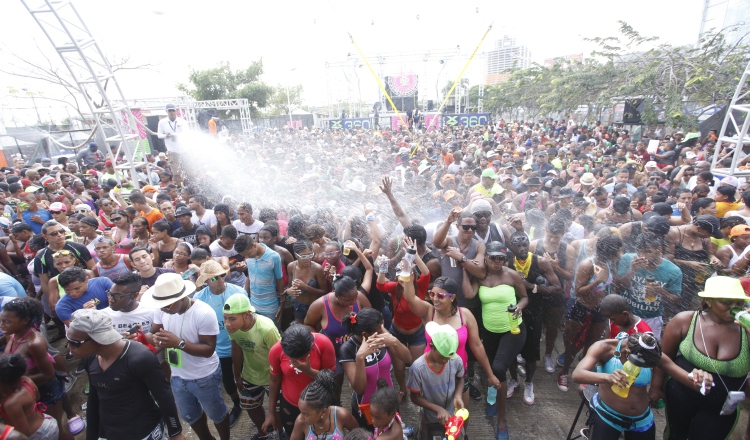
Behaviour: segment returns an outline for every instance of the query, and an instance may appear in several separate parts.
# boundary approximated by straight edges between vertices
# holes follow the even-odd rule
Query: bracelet
[[[367,215],[366,219],[368,222],[372,221],[376,221],[376,217],[374,215],[370,214],[371,215]]]

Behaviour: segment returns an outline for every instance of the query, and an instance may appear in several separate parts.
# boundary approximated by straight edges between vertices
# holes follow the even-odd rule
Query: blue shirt
[[[88,280],[87,290],[78,298],[73,298],[67,294],[58,301],[55,310],[60,320],[65,322],[71,319],[73,313],[77,310],[82,309],[84,304],[95,299],[99,299],[99,303],[96,308],[99,310],[105,309],[109,306],[106,291],[112,287],[113,283],[109,278],[103,277]]]
[[[4,273],[0,273],[0,297],[25,297],[27,296],[26,292],[21,284],[14,278]]]
[[[682,272],[674,263],[662,258],[662,263],[655,269],[652,272],[642,268],[635,272],[631,286],[620,293],[627,300],[631,307],[631,313],[641,318],[648,318],[661,317],[664,312],[664,303],[659,295],[654,303],[645,301],[645,278],[649,275],[653,275],[658,285],[674,295],[681,296],[682,278]],[[621,276],[628,272],[631,266],[633,260],[637,255],[634,253],[628,253],[621,258],[618,269],[618,275]]]
[[[605,184],[604,189],[610,194],[612,194],[614,190],[615,183],[611,183],[606,185]],[[629,183],[627,183],[627,189],[629,194],[631,195],[637,191],[637,189]]]
[[[279,301],[278,294],[276,290],[276,280],[283,279],[282,266],[282,262],[278,253],[268,248],[262,243],[257,244],[264,247],[265,253],[259,258],[252,258],[246,259],[246,263],[248,272],[251,305],[256,308],[257,313],[267,316],[273,316],[277,312],[279,305]]]
[[[39,234],[42,232],[42,228],[43,224],[38,223],[31,221],[31,217],[35,215],[39,215],[44,222],[45,222],[51,219],[51,215],[49,211],[45,209],[40,208],[35,212],[31,212],[25,209],[22,213],[22,217],[24,222],[30,225],[34,233],[35,234]]]
[[[208,286],[194,294],[193,298],[201,301],[207,304],[213,309],[216,314],[219,326],[219,333],[217,337],[215,352],[219,358],[227,358],[231,357],[231,341],[228,333],[225,329],[223,317],[223,306],[225,301],[231,296],[238,293],[246,295],[244,288],[239,287],[233,284],[225,283],[226,287],[225,291],[220,295],[216,295],[211,292]]]

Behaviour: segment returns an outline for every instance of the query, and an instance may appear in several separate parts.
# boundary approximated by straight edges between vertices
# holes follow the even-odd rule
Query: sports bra
[[[308,425],[308,435],[306,440],[344,440],[344,436],[338,428],[337,423],[337,414],[336,405],[333,408],[334,417],[333,422],[334,430],[332,434],[330,434],[323,438],[318,435],[314,433],[312,425]]]
[[[689,330],[684,339],[679,343],[679,353],[689,362],[697,368],[710,372],[730,377],[745,377],[750,371],[750,348],[745,329],[738,326],[741,335],[740,350],[738,354],[734,359],[728,360],[719,360],[710,358],[706,355],[699,351],[695,345],[694,338],[696,321],[699,312],[696,311],[693,316]]]
[[[619,341],[612,358],[602,366],[597,366],[597,372],[600,373],[610,374],[617,370],[622,370],[623,364],[618,355],[620,351],[622,343],[629,337],[625,332],[616,335]],[[641,371],[632,386],[646,387],[651,383],[652,375],[652,368],[641,368]]]

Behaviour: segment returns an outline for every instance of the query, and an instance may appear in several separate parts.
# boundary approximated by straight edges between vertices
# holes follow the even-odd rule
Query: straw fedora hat
[[[202,286],[210,278],[228,273],[230,269],[224,268],[221,264],[214,260],[206,260],[200,267],[200,274],[196,281],[196,286]]]
[[[196,290],[196,286],[191,281],[182,279],[181,275],[174,273],[164,273],[157,278],[155,284],[144,293],[139,303],[148,308],[159,308],[166,307],[191,294]]]

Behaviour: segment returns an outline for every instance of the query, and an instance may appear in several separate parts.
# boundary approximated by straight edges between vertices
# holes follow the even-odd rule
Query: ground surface
[[[522,399],[523,391],[520,386],[514,395],[508,402],[508,420],[511,439],[565,439],[581,402],[578,393],[572,384],[570,390],[566,393],[559,391],[556,384],[556,374],[547,374],[540,362],[535,379],[536,403],[532,406],[525,405]],[[470,414],[468,433],[469,439],[493,439],[496,419],[489,419],[484,415],[486,403],[482,400],[472,400],[468,403]],[[231,431],[233,439],[249,440],[256,430],[246,413],[241,418]],[[86,400],[84,393],[86,376],[84,372],[71,391],[71,396],[74,408],[78,411]],[[407,398],[401,407],[401,415],[408,426],[417,427],[419,422],[417,408]],[[747,423],[747,405],[741,416],[731,440],[741,440]],[[655,415],[657,430],[656,440],[661,440],[665,422],[663,412]],[[345,408],[350,408],[349,396],[350,390],[346,383],[342,395],[342,403]],[[184,434],[188,440],[197,440],[198,438],[183,421]],[[575,429],[575,435],[583,428],[586,417],[585,408]],[[562,340],[558,337],[555,350],[555,358],[562,349]],[[75,369],[78,361],[71,361],[70,366],[71,370]],[[75,436],[80,440],[85,439],[85,433]],[[61,342],[56,344],[65,352]],[[227,398],[227,403],[231,406],[231,401]],[[211,425],[214,435],[218,436]],[[267,399],[265,405],[267,409]]]

